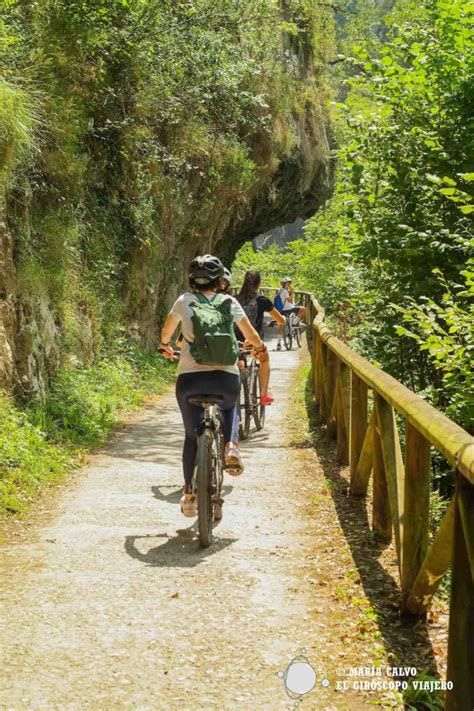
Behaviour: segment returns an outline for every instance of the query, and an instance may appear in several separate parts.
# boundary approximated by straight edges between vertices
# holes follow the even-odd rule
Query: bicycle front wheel
[[[258,431],[263,429],[265,421],[265,406],[261,405],[260,402],[261,393],[260,386],[259,373],[257,368],[254,374],[252,386],[252,406],[255,426]]]
[[[289,318],[287,318],[286,321],[284,329],[283,338],[284,344],[287,351],[291,350],[292,346],[292,324]]]
[[[250,398],[248,376],[247,370],[240,373],[241,384],[239,396],[237,405],[239,409],[239,436],[241,440],[247,439],[249,435],[251,418],[250,405]]]
[[[200,543],[202,547],[210,547],[212,540],[213,504],[212,499],[213,461],[213,454],[212,450],[213,442],[213,433],[209,430],[205,430],[198,440],[198,447],[196,463],[196,478],[198,513],[198,526]]]

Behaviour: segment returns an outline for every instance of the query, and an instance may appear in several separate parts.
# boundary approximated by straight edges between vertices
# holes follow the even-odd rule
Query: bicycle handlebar
[[[173,349],[173,356],[171,359],[169,358],[166,359],[173,361],[178,361],[180,356],[181,351],[179,350]],[[164,354],[166,350],[162,349],[158,349],[159,354]]]
[[[245,349],[239,348],[239,358],[248,357],[252,355],[254,349]],[[173,349],[173,358],[167,360],[178,361],[180,356],[181,352],[180,350]],[[159,354],[163,355],[165,353],[164,349],[158,349]],[[244,344],[239,343],[239,346]]]

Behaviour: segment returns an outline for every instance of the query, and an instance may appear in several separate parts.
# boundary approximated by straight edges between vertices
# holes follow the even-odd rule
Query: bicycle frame
[[[203,418],[198,437],[198,445],[195,469],[193,473],[192,488],[198,499],[198,520],[199,534],[201,546],[206,547],[212,543],[212,522],[222,517],[222,512],[216,517],[217,506],[221,511],[223,502],[221,494],[223,481],[224,457],[223,437],[217,404],[202,402]]]
[[[203,409],[203,419],[199,433],[199,437],[207,432],[210,437],[214,438],[218,437],[222,440],[222,435],[221,422],[219,416],[218,406],[214,404],[205,403]],[[217,444],[218,465],[220,477],[222,480],[223,458],[223,451],[218,451],[221,449],[222,441],[219,441]]]
[[[216,404],[205,403],[203,409],[204,415],[203,420],[203,424],[206,428],[206,426],[211,427],[212,430],[216,429],[216,422],[218,419],[218,409]]]
[[[240,420],[239,433],[242,440],[247,439],[250,429],[251,419],[254,419],[256,430],[261,430],[264,425],[265,413],[264,406],[260,405],[260,394],[259,374],[260,364],[257,358],[252,355],[252,349],[240,350],[239,359],[244,362],[244,367],[241,372],[241,390],[239,398],[240,416]],[[242,403],[242,386],[245,394],[245,401]],[[244,413],[244,423],[242,416],[242,410]]]

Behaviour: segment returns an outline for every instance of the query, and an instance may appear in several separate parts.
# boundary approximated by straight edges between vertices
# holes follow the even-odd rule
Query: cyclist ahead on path
[[[236,402],[240,389],[239,371],[236,363],[238,350],[232,324],[236,324],[247,340],[255,347],[254,354],[259,358],[266,355],[267,349],[260,336],[252,326],[239,302],[231,295],[218,295],[217,291],[220,286],[224,268],[220,260],[211,254],[197,257],[191,262],[188,275],[191,291],[183,293],[177,300],[169,313],[162,330],[160,349],[167,358],[172,359],[174,355],[170,342],[174,332],[181,325],[183,341],[178,367],[178,376],[176,384],[176,396],[182,415],[185,431],[183,459],[184,489],[180,503],[182,514],[194,517],[197,513],[196,495],[190,490],[197,450],[197,435],[202,419],[202,409],[188,402],[189,397],[205,394],[223,396],[224,400],[219,406],[225,443],[225,458],[227,467],[235,474],[239,474],[244,470],[238,447],[238,426],[235,432],[235,423],[239,421],[235,416]],[[206,341],[208,335],[199,330],[199,317],[203,312],[214,323],[219,322],[220,334]],[[211,355],[205,356],[206,348],[215,353],[221,353],[222,363],[215,362],[216,358]]]
[[[261,277],[259,271],[248,271],[245,275],[243,284],[240,292],[237,298],[248,317],[250,322],[257,332],[263,339],[263,332],[264,314],[267,313],[279,324],[284,324],[285,320],[275,308],[272,302],[265,296],[259,293],[261,282]],[[273,402],[274,398],[268,391],[270,376],[270,365],[267,353],[266,356],[260,359],[260,367],[259,372],[261,396],[260,403],[265,406],[269,405]]]
[[[217,289],[218,293],[226,294],[230,294],[230,290],[232,283],[232,274],[228,269],[224,267],[224,274],[221,279],[221,283],[219,288]]]
[[[288,277],[284,277],[281,282],[281,287],[276,294],[274,302],[275,309],[281,314],[286,317],[293,313],[297,316],[295,323],[298,323],[305,313],[305,307],[294,304],[294,290],[292,286],[292,280]],[[278,332],[277,350],[281,350],[281,342],[283,334],[283,327]]]

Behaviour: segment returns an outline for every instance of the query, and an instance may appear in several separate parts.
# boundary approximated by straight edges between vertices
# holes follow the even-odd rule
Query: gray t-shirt
[[[190,292],[186,292],[178,298],[172,308],[171,313],[175,320],[181,324],[181,328],[184,339],[178,366],[178,374],[218,370],[227,372],[239,375],[239,370],[237,364],[229,366],[207,365],[200,364],[195,361],[190,352],[189,342],[193,342],[192,310],[189,305],[196,300],[196,295]],[[223,301],[231,299],[231,312],[236,323],[245,317],[245,313],[242,307],[236,299],[229,295],[223,295]]]

